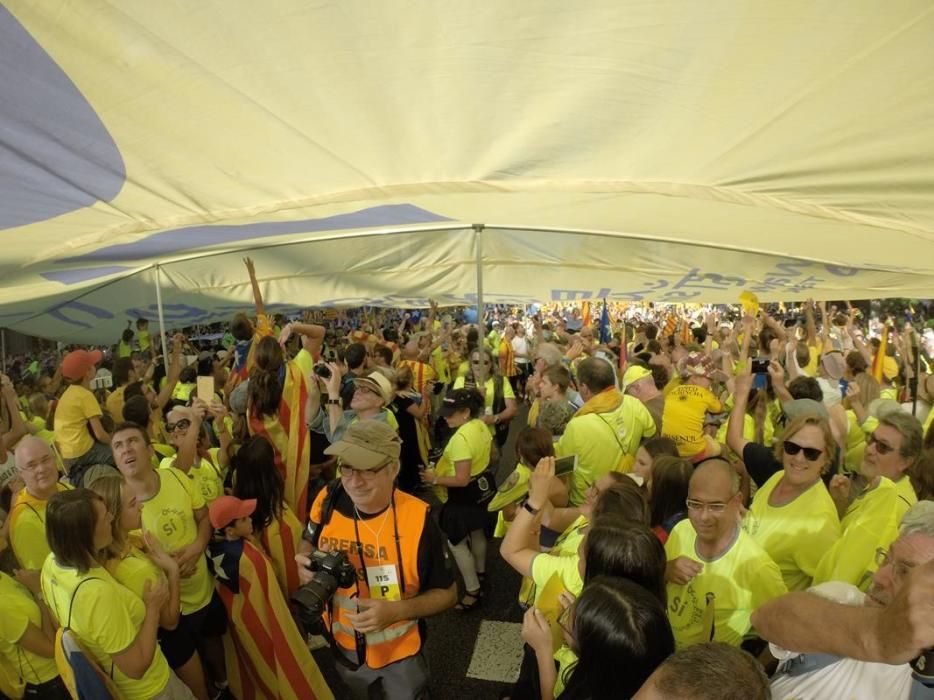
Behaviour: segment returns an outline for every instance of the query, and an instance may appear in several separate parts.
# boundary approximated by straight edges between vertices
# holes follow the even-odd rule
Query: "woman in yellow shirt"
[[[99,552],[98,560],[118,582],[142,598],[147,580],[152,586],[164,580],[169,586],[169,594],[159,613],[159,628],[170,630],[177,626],[180,610],[179,568],[176,560],[165,552],[158,540],[149,533],[139,536],[142,527],[140,506],[135,495],[127,488],[123,475],[118,472],[95,478],[88,488],[102,498],[112,518],[112,543]]]
[[[194,698],[171,670],[157,643],[159,615],[170,590],[164,582],[144,584],[142,599],[119,583],[97,560],[98,553],[112,544],[112,518],[100,496],[89,490],[80,488],[56,494],[49,500],[46,515],[46,531],[52,555],[44,563],[41,578],[42,592],[53,616],[61,626],[66,627],[83,643],[126,700],[169,700]]]
[[[744,528],[781,569],[782,576],[789,591],[804,590],[810,585],[819,561],[840,536],[841,529],[837,509],[821,478],[822,474],[835,462],[837,446],[827,420],[811,414],[804,414],[791,420],[777,443],[772,458],[782,467],[768,479],[756,493],[744,523]],[[749,442],[741,450],[748,467],[756,451]],[[755,459],[769,456],[761,449],[762,454]]]
[[[492,436],[482,419],[484,402],[479,392],[473,389],[458,389],[451,392],[442,402],[440,413],[450,428],[456,430],[444,450],[436,469],[422,471],[422,480],[435,486],[439,497],[444,503],[440,518],[440,526],[447,536],[456,562],[464,578],[466,594],[456,609],[467,612],[479,605],[482,594],[481,582],[485,572],[486,548],[487,543],[484,531],[488,516],[486,504],[496,490],[493,474],[485,474],[490,464]]]

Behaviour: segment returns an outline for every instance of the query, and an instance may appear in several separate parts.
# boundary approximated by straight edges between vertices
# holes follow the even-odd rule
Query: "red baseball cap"
[[[229,525],[238,519],[249,516],[255,511],[257,499],[242,500],[231,495],[222,495],[209,505],[209,518],[214,529],[219,530]]]
[[[83,378],[88,371],[102,360],[103,355],[100,350],[89,351],[82,349],[67,353],[62,362],[61,372],[63,377],[69,380],[75,381]]]

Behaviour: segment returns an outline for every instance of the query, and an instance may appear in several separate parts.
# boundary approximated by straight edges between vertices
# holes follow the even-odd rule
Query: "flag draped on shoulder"
[[[302,524],[285,504],[282,513],[269,524],[260,534],[260,543],[271,561],[275,575],[283,594],[287,597],[296,591],[300,584],[295,559],[302,533]]]
[[[277,415],[260,416],[251,410],[249,418],[249,429],[251,434],[265,436],[274,448],[276,467],[283,478],[285,500],[294,513],[305,513],[310,465],[310,453],[309,432],[306,426],[306,403],[309,393],[309,378],[296,361],[292,359],[284,368],[283,390]]]
[[[332,700],[333,696],[294,621],[276,580],[270,561],[261,551],[249,542],[243,539],[234,541],[225,540],[212,542],[209,551],[219,583],[218,591],[231,621],[224,641],[228,678],[232,695],[240,700]]]

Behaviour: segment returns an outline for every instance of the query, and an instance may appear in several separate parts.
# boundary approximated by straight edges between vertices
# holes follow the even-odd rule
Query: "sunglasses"
[[[794,456],[803,451],[805,457],[807,461],[814,462],[818,460],[823,453],[823,450],[815,448],[804,447],[786,439],[783,444],[784,453],[790,456]]]
[[[166,423],[166,430],[171,433],[171,432],[175,432],[176,429],[187,430],[190,426],[192,422],[188,419],[182,419],[175,423]]]
[[[894,447],[878,439],[874,433],[867,438],[867,445],[875,444],[877,452],[881,455],[885,455],[894,451]]]

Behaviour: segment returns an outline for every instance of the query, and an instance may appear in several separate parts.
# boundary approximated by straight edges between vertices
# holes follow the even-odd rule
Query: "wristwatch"
[[[537,515],[541,509],[539,508],[535,508],[531,506],[528,500],[523,502],[523,508],[533,516]]]

